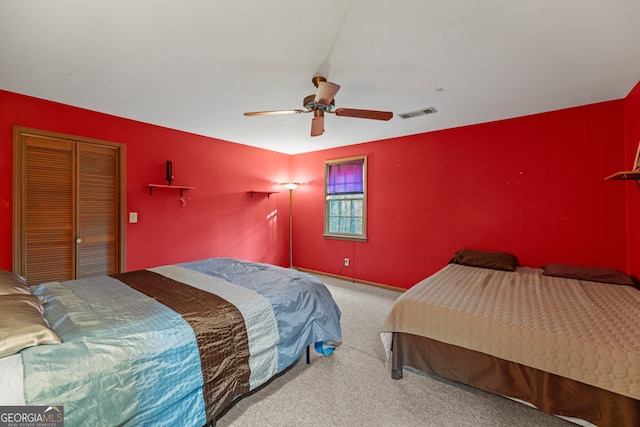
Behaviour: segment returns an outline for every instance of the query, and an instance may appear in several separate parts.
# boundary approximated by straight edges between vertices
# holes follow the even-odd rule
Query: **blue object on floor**
[[[335,347],[330,346],[325,343],[321,342],[316,342],[315,344],[315,348],[317,352],[324,355],[325,356],[330,356],[333,352],[335,349]]]

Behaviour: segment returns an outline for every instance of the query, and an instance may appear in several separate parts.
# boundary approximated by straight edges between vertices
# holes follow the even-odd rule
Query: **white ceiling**
[[[102,0],[0,0],[0,88],[41,98],[202,135],[292,154],[502,119],[625,97],[640,79],[640,0],[328,0],[318,1],[296,0]],[[397,114],[434,106],[438,114],[404,120],[396,116],[387,122],[327,115],[323,136],[310,138],[311,114],[245,117],[244,111],[302,108],[302,98],[316,92],[311,80],[314,75],[321,75],[342,86],[336,97],[336,107],[388,110]]]

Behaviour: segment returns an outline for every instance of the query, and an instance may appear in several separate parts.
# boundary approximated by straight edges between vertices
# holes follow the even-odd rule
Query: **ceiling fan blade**
[[[314,137],[315,136],[319,136],[323,134],[324,132],[324,116],[322,115],[315,115],[312,120],[311,128],[311,132],[310,136]]]
[[[308,112],[310,111],[300,110],[273,110],[271,111],[246,112],[243,114],[246,116],[258,116],[271,115],[292,114],[298,114]]]
[[[315,102],[320,105],[329,105],[332,101],[340,88],[340,86],[336,84],[329,82],[323,81],[318,82],[318,89],[315,98]]]
[[[337,108],[334,112],[337,116],[341,116],[359,118],[379,120],[388,121],[393,117],[393,113],[391,112],[372,110],[351,109],[347,108]]]

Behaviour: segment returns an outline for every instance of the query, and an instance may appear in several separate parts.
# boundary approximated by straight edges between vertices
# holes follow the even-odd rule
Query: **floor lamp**
[[[289,190],[289,254],[290,268],[293,268],[293,264],[292,239],[292,198],[293,190],[296,189],[299,184],[295,182],[288,182],[283,184],[284,187]]]

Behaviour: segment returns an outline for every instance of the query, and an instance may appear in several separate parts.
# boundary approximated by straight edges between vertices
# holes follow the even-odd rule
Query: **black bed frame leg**
[[[403,371],[402,367],[398,367],[400,368],[394,369],[392,367],[391,374],[392,379],[397,380],[399,380],[403,378]]]
[[[400,346],[398,342],[401,339],[400,334],[394,333],[392,340],[392,357],[391,376],[393,380],[398,380],[403,378],[403,361],[402,357],[400,353]]]
[[[306,363],[309,364],[310,364],[310,346],[309,344],[306,348]]]

